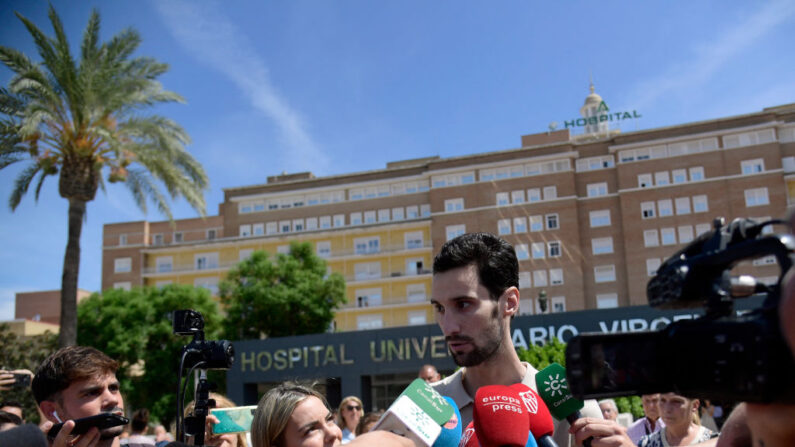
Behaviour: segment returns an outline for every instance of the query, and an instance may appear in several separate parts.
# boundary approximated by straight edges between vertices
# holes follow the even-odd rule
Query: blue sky
[[[223,197],[222,188],[264,183],[268,175],[306,170],[321,175],[385,168],[386,162],[435,155],[446,157],[519,147],[520,135],[545,131],[549,123],[575,118],[588,91],[589,74],[612,110],[637,110],[643,118],[621,123],[624,132],[759,111],[765,107],[795,102],[795,63],[791,48],[795,38],[795,3],[786,1],[596,2],[364,1],[128,1],[94,2],[54,0],[71,40],[77,46],[92,7],[100,9],[103,40],[131,25],[144,37],[138,53],[170,64],[171,70],[161,78],[166,88],[182,94],[188,102],[157,109],[183,125],[194,140],[188,149],[204,166],[210,178],[207,213],[216,214]],[[66,202],[57,194],[57,180],[49,179],[37,204],[30,194],[12,214],[6,204],[20,165],[0,170],[0,321],[13,318],[14,292],[60,288],[66,233]],[[147,215],[136,208],[124,186],[112,185],[89,204],[83,232],[79,287],[96,291],[101,285],[101,225],[111,222],[164,219],[152,208]],[[0,45],[11,46],[36,57],[31,39],[13,11],[30,18],[49,34],[47,2],[38,0],[4,0],[0,12]],[[177,218],[194,217],[196,212],[179,200],[171,206]],[[0,83],[8,83],[10,71],[0,66]]]

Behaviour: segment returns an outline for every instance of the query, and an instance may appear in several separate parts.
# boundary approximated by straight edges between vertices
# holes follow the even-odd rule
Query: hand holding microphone
[[[579,410],[584,407],[583,401],[577,399],[572,395],[567,379],[565,368],[557,363],[553,363],[537,373],[535,377],[536,383],[536,387],[541,398],[546,404],[551,414],[558,420],[566,419],[572,426],[576,420],[583,417]],[[584,447],[591,447],[592,438],[588,438],[583,441]]]

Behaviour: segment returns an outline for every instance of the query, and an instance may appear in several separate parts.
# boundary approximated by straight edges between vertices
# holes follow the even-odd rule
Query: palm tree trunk
[[[77,326],[76,306],[79,268],[80,260],[80,239],[83,221],[86,210],[86,201],[74,198],[69,198],[68,238],[63,267],[61,297],[60,329],[58,341],[59,348],[76,344]]]

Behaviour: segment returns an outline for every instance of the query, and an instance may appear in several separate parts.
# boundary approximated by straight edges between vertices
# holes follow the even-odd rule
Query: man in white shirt
[[[650,394],[641,396],[645,416],[634,422],[627,430],[627,434],[635,445],[637,444],[643,436],[659,431],[664,426],[664,422],[660,419],[659,400],[660,396],[658,392],[657,394]]]

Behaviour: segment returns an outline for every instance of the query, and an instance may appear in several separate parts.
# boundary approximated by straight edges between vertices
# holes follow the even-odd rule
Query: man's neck
[[[659,419],[660,418],[654,419],[652,419],[647,416],[646,418],[649,424],[652,431],[654,431],[656,427],[657,422]]]
[[[507,350],[502,350],[493,357],[476,366],[466,367],[463,374],[463,385],[469,395],[474,398],[476,392],[480,387],[488,385],[509,385],[521,382],[526,372],[527,368],[522,364],[510,340],[507,345],[511,348]]]

